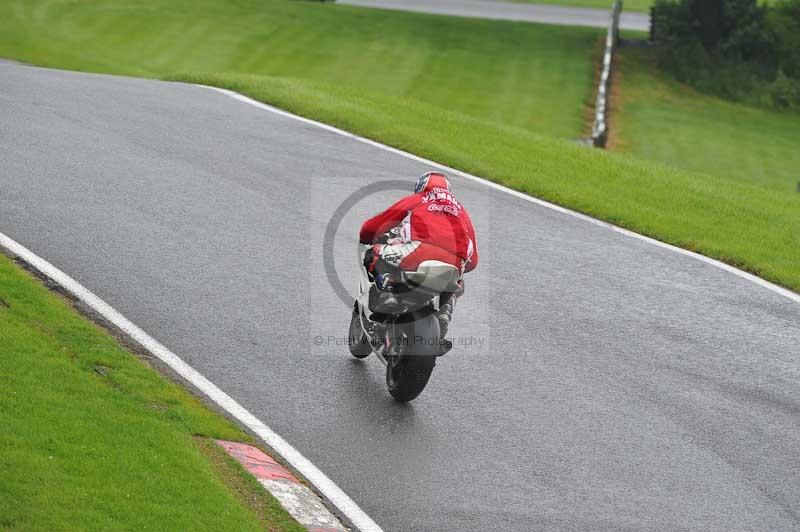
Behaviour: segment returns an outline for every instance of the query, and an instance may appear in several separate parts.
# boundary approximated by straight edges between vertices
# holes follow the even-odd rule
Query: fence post
[[[656,30],[657,30],[656,25],[656,5],[652,5],[650,8],[650,21],[649,36],[650,42],[655,42],[657,37]]]

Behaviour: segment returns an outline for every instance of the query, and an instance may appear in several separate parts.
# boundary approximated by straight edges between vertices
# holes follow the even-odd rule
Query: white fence
[[[594,147],[605,147],[608,136],[608,128],[607,117],[610,86],[610,80],[614,50],[618,43],[620,14],[622,10],[622,0],[616,0],[613,5],[611,13],[611,18],[605,42],[602,68],[595,106],[595,113],[591,139]]]

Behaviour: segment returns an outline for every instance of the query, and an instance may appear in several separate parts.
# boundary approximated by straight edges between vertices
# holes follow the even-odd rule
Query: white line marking
[[[306,123],[334,133],[442,170],[479,183],[533,203],[611,230],[619,233],[696,259],[736,275],[794,301],[800,304],[800,294],[794,292],[715,259],[651,238],[543,200],[490,181],[392,147],[354,134],[320,122],[290,113],[284,110],[262,103],[230,90],[212,86],[196,84],[198,86],[218,92],[263,110]]]
[[[6,235],[0,232],[0,246],[14,254],[44,276],[52,280],[125,333],[197,388],[218,405],[251,430],[310,482],[362,532],[382,532],[381,528],[350,498],[332,481],[311,462],[276,433],[208,379],[85,287],[51,264]]]

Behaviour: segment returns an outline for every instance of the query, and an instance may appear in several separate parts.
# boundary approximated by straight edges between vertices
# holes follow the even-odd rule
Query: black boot
[[[456,297],[451,293],[443,293],[440,297],[440,302],[439,309],[437,312],[437,317],[440,327],[440,337],[444,338],[447,334],[454,310],[456,302]]]

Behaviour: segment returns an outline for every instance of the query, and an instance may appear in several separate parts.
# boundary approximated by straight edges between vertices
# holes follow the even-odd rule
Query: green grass
[[[512,0],[510,1],[543,4],[550,4],[577,7],[599,8],[604,9],[611,9],[614,0]],[[624,0],[623,7],[624,11],[649,12],[651,5],[655,2],[652,0]]]
[[[678,168],[708,173],[740,182],[761,186],[788,195],[795,194],[800,180],[800,114],[779,112],[755,108],[704,95],[658,71],[651,50],[623,48],[620,54],[618,88],[614,116],[616,150],[643,158],[662,162]]]
[[[117,0],[86,0],[79,2],[29,0],[5,3],[0,14],[0,54],[51,66],[172,78],[218,85],[450,165],[654,237],[728,262],[800,291],[800,196],[728,178],[686,171],[631,157],[584,148],[554,137],[569,138],[580,129],[580,117],[572,113],[591,91],[591,73],[584,72],[600,33],[576,29],[387,12],[313,3],[289,3],[273,0],[199,1],[191,4],[162,0],[134,3]],[[568,109],[549,109],[550,105],[570,105]]]
[[[0,491],[0,529],[33,531],[120,530],[264,530],[302,530],[269,494],[263,493],[254,506],[228,487],[232,478],[245,486],[248,481],[241,470],[221,459],[209,460],[206,452],[192,440],[195,434],[245,441],[250,438],[180,387],[169,382],[123,349],[106,332],[81,317],[65,302],[0,254]]]
[[[176,72],[246,73],[313,80],[351,87],[351,91],[414,99],[491,122],[506,123],[532,131],[565,138],[578,138],[584,129],[583,107],[591,102],[593,87],[593,50],[602,30],[442,17],[354,8],[326,3],[277,0],[99,0],[78,2],[70,0],[5,0],[0,3],[0,55],[39,64],[78,70],[157,77]]]

